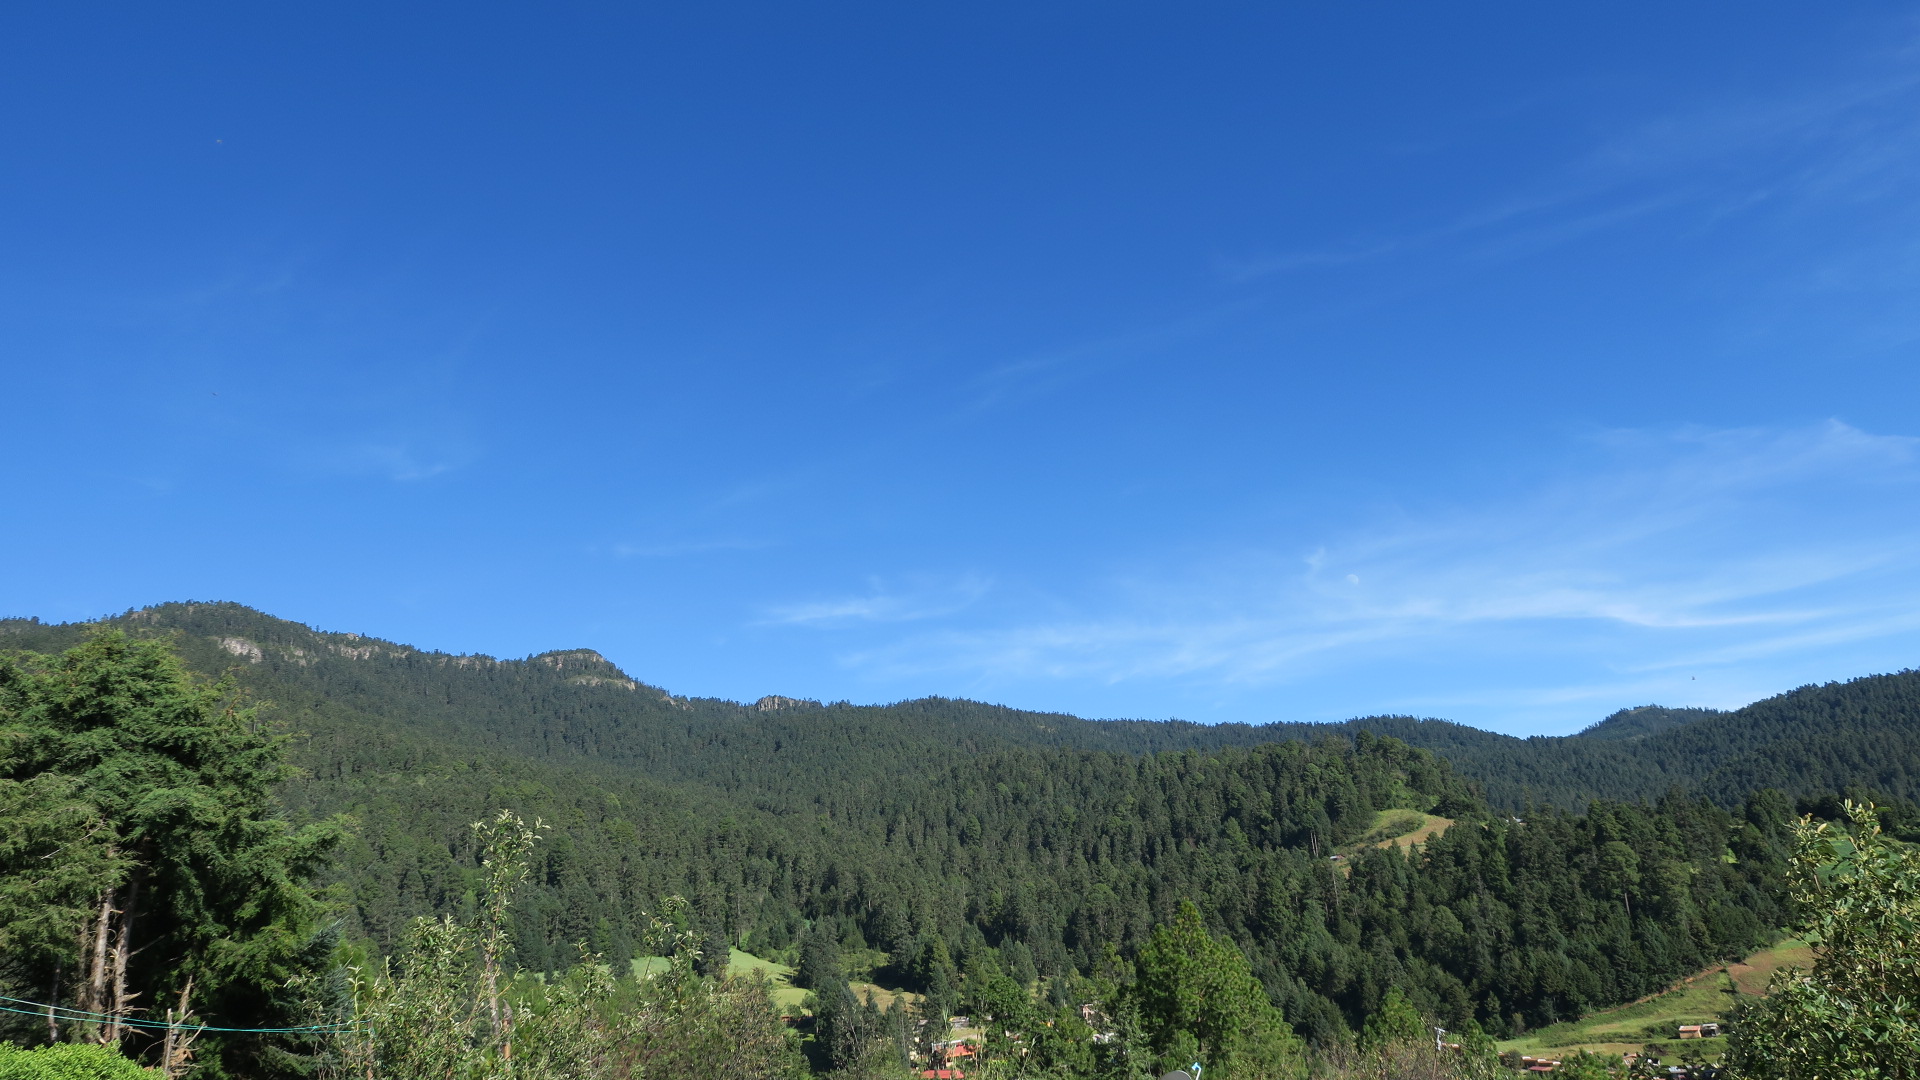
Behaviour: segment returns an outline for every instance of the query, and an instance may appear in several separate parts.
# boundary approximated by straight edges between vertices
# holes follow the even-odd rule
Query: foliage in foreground
[[[159,1080],[162,1075],[158,1070],[144,1068],[113,1050],[97,1044],[53,1044],[29,1050],[7,1043],[0,1043],[0,1080]]]
[[[1920,1076],[1920,851],[1885,837],[1873,806],[1847,803],[1853,832],[1804,818],[1797,830],[1791,882],[1793,898],[1804,912],[1803,935],[1817,946],[1812,971],[1785,970],[1774,975],[1768,996],[1738,1019],[1727,1056],[1737,1075],[1752,1080],[1908,1080]]]
[[[783,1080],[800,1075],[800,1058],[776,1012],[765,981],[703,978],[698,970],[701,953],[681,900],[669,897],[654,918],[648,944],[671,959],[667,970],[643,981],[618,981],[598,957],[584,953],[571,969],[551,980],[509,976],[508,899],[524,879],[538,830],[509,810],[474,826],[483,859],[486,890],[474,920],[416,919],[399,962],[372,976],[360,972],[357,1009],[337,1048],[336,1067],[346,1076],[402,1080],[571,1080],[644,1076],[735,1077],[744,1080]]]

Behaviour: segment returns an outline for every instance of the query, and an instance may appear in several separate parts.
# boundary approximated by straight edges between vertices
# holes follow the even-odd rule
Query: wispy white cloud
[[[770,624],[833,626],[860,623],[911,622],[953,615],[971,606],[989,591],[992,582],[982,576],[969,574],[955,579],[940,581],[923,579],[898,585],[890,585],[878,579],[871,580],[866,591],[859,594],[771,606],[766,610],[764,622]]]
[[[725,551],[742,551],[759,550],[774,546],[772,541],[735,538],[712,539],[649,543],[635,542],[622,542],[613,544],[606,550],[617,559],[654,559],[671,558]]]
[[[1898,47],[1864,58],[1853,69],[1825,83],[1783,87],[1776,95],[1693,102],[1604,131],[1557,163],[1423,219],[1388,222],[1317,245],[1216,256],[1213,272],[1226,283],[1242,286],[1272,278],[1402,262],[1423,266],[1436,259],[1462,264],[1500,263],[1560,248],[1660,215],[1672,215],[1674,229],[1698,235],[1761,210],[1789,215],[1834,205],[1879,204],[1893,219],[1920,218],[1920,189],[1909,182],[1920,164],[1920,48]],[[985,367],[959,390],[957,418],[1023,403],[1207,334],[1255,310],[1271,316],[1272,304],[1252,289],[1176,315],[1146,316],[1126,330],[1025,353]],[[1907,287],[1920,279],[1920,243],[1905,239],[1917,230],[1897,227],[1887,240],[1824,253],[1783,274],[1776,286],[1787,290],[1885,288],[1890,278]],[[1338,310],[1360,309],[1447,276],[1423,272],[1412,283],[1346,291],[1337,302],[1318,299],[1304,318],[1325,318],[1331,302]],[[1876,320],[1864,333],[1920,338],[1920,322],[1906,316]]]
[[[418,441],[402,439],[391,440],[369,439],[316,448],[306,454],[306,463],[314,472],[361,476],[375,476],[402,483],[423,481],[449,473],[467,464],[473,456],[470,447],[456,443],[431,445]]]
[[[1248,685],[1287,683],[1368,661],[1492,650],[1567,657],[1606,671],[1614,693],[1645,683],[1649,673],[1679,665],[1701,669],[1920,629],[1920,526],[1904,509],[1920,491],[1920,439],[1868,433],[1835,421],[1810,428],[1599,432],[1587,439],[1588,467],[1531,491],[1466,505],[1404,509],[1292,551],[1250,545],[1165,571],[1113,580],[1074,614],[940,628],[851,652],[844,662],[886,677],[945,671],[984,680],[1067,679],[1113,683],[1157,679]],[[787,621],[888,618],[896,600],[878,592],[869,597],[790,609]],[[1603,693],[1572,683],[1526,690],[1535,695]]]
[[[1477,205],[1464,205],[1449,217],[1338,239],[1324,245],[1222,258],[1217,268],[1224,279],[1241,283],[1270,276],[1370,263],[1446,248],[1470,258],[1510,258],[1560,245],[1643,217],[1685,207],[1698,229],[1763,207],[1792,208],[1828,203],[1896,202],[1910,207],[1920,202],[1910,179],[1920,158],[1920,50],[1912,46],[1911,26],[1902,26],[1903,44],[1858,59],[1852,69],[1824,84],[1782,87],[1774,94],[1692,102],[1601,134],[1555,167],[1515,179],[1505,191],[1489,190]]]
[[[963,389],[961,407],[953,413],[955,419],[971,418],[980,412],[1034,400],[1073,382],[1087,378],[1201,335],[1254,306],[1253,301],[1244,299],[1222,303],[1176,318],[1143,323],[1132,328],[1090,340],[1039,351],[988,366],[970,379]]]

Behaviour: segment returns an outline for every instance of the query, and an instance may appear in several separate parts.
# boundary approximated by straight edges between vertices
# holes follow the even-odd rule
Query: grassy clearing
[[[762,974],[777,984],[788,984],[795,971],[793,967],[733,948],[729,953],[728,973],[731,975],[750,976],[757,973]]]
[[[1787,940],[1755,953],[1738,963],[1706,969],[1660,995],[1531,1032],[1520,1038],[1501,1042],[1500,1049],[1535,1055],[1567,1056],[1581,1049],[1610,1055],[1639,1050],[1650,1044],[1659,1045],[1662,1057],[1675,1060],[1682,1051],[1696,1052],[1715,1061],[1725,1050],[1725,1038],[1678,1041],[1677,1026],[1721,1020],[1739,996],[1763,994],[1770,974],[1783,967],[1811,965],[1811,950],[1803,941]]]
[[[1711,969],[1652,999],[1595,1013],[1579,1020],[1556,1024],[1501,1043],[1499,1049],[1537,1055],[1569,1055],[1580,1049],[1615,1054],[1638,1050],[1650,1043],[1666,1044],[1676,1039],[1678,1025],[1715,1021],[1730,1009],[1736,995],[1732,980],[1719,969]],[[1716,1054],[1724,1040],[1687,1040],[1687,1045],[1709,1054]]]
[[[1423,844],[1442,834],[1454,824],[1454,820],[1423,813],[1419,815],[1421,820],[1415,828],[1405,834],[1388,838],[1376,843],[1375,847],[1396,847],[1404,849],[1417,844]]]
[[[758,974],[765,976],[772,985],[772,995],[775,1003],[786,1015],[799,1015],[806,1013],[803,1003],[809,992],[792,984],[791,979],[795,972],[793,967],[753,955],[736,948],[729,951],[728,975],[748,977]],[[849,984],[856,997],[864,1003],[870,995],[881,1008],[889,1008],[895,1000],[905,998],[910,1004],[920,1000],[920,995],[888,989],[872,983],[853,982]],[[644,978],[665,969],[668,960],[661,957],[637,957],[632,961],[635,977]]]
[[[1728,966],[1727,971],[1740,994],[1764,995],[1770,978],[1774,972],[1784,967],[1796,967],[1809,970],[1813,965],[1812,947],[1802,941],[1789,939],[1749,957],[1744,961]]]
[[[749,976],[759,972],[777,985],[789,985],[795,969],[790,966],[758,957],[735,948],[729,950],[728,974],[739,976]],[[642,956],[633,958],[632,964],[634,976],[642,978],[648,977],[665,969],[668,963],[667,958],[655,956]]]
[[[1404,849],[1418,843],[1424,843],[1443,833],[1453,824],[1453,820],[1408,809],[1389,809],[1375,812],[1374,821],[1366,833],[1343,850],[1349,853],[1368,847],[1397,847]]]
[[[808,992],[792,985],[791,978],[796,970],[791,966],[756,956],[736,948],[729,951],[728,975],[749,977],[762,974],[773,985],[772,995],[775,1003],[785,1015],[799,1015],[805,1012],[803,1004]]]
[[[922,1000],[923,996],[912,992],[887,989],[871,983],[851,983],[851,988],[858,999],[865,1003],[870,993],[877,1006],[883,1009],[889,1009],[896,1000],[904,1000],[910,1006]]]

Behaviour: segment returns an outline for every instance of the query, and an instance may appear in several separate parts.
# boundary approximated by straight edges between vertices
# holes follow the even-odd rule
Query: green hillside
[[[1800,799],[1842,790],[1856,790],[1911,802],[1920,796],[1920,672],[1905,671],[1798,689],[1733,711],[1657,710],[1653,723],[1633,716],[1650,710],[1633,710],[1571,737],[1518,739],[1494,736],[1435,747],[1464,775],[1478,781],[1494,804],[1518,809],[1529,799],[1576,807],[1587,798],[1652,799],[1674,788],[1704,796],[1723,806],[1736,806],[1754,791],[1769,787]],[[1405,723],[1354,722],[1423,745],[1434,745]]]
[[[1769,975],[1782,968],[1811,968],[1811,951],[1805,942],[1789,939],[1755,952],[1736,963],[1709,968],[1646,1000],[1603,1010],[1578,1019],[1552,1025],[1500,1043],[1500,1050],[1536,1056],[1567,1057],[1583,1050],[1598,1054],[1640,1053],[1649,1049],[1664,1060],[1677,1060],[1685,1053],[1715,1061],[1725,1050],[1726,1037],[1680,1040],[1677,1031],[1683,1025],[1728,1021],[1738,1015],[1743,996],[1748,1000],[1766,993]]]
[[[1647,995],[1706,965],[1745,955],[1781,923],[1781,836],[1797,797],[1816,798],[1855,783],[1910,797],[1912,673],[1806,689],[1732,713],[1636,709],[1567,739],[1513,739],[1441,721],[1386,717],[1329,725],[1097,721],[938,698],[869,707],[769,699],[753,704],[682,698],[634,679],[588,649],[511,660],[438,653],[356,635],[321,632],[232,604],[171,604],[107,621],[134,635],[166,635],[196,671],[230,675],[269,709],[302,773],[281,791],[296,818],[350,812],[357,827],[328,872],[343,892],[347,934],[388,951],[412,915],[470,908],[478,879],[466,824],[508,806],[551,826],[514,930],[519,961],[538,970],[565,965],[578,941],[615,958],[636,956],[646,916],[664,894],[686,895],[709,936],[773,962],[796,964],[804,940],[828,940],[848,956],[875,957],[870,978],[887,988],[936,992],[969,963],[990,962],[1057,988],[1096,973],[1106,948],[1133,949],[1189,899],[1243,949],[1269,993],[1303,1032],[1322,1038],[1353,1029],[1397,985],[1434,1015],[1511,1034]],[[59,650],[83,638],[87,626],[0,621],[0,649]],[[1767,765],[1791,739],[1790,772]],[[1875,749],[1872,758],[1840,749],[1849,739]],[[1748,781],[1787,792],[1753,796]]]

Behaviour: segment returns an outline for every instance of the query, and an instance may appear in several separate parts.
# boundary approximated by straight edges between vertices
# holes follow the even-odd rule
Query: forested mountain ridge
[[[1531,800],[1578,808],[1587,798],[1648,799],[1678,788],[1731,808],[1760,788],[1774,788],[1802,798],[1845,789],[1910,801],[1920,799],[1920,672],[1906,671],[1805,687],[1731,711],[1663,710],[1659,721],[1648,724],[1620,714],[1574,737],[1472,740],[1437,749],[1463,773],[1481,784],[1492,803],[1514,809]],[[1420,743],[1420,732],[1369,720],[1356,723]]]
[[[277,723],[319,735],[340,727],[456,739],[460,745],[711,786],[775,803],[791,793],[795,770],[805,770],[804,789],[817,787],[821,769],[856,775],[880,760],[892,768],[938,754],[1027,746],[1060,746],[1131,753],[1269,742],[1244,724],[1219,728],[1183,722],[1097,721],[934,697],[875,708],[800,702],[769,709],[714,699],[678,697],[634,680],[589,649],[559,650],[520,660],[438,653],[357,635],[320,632],[236,604],[164,604],[103,621],[99,625],[175,635],[178,650],[191,666],[203,672],[231,672],[245,689],[274,704]],[[47,624],[17,619],[0,621],[0,648],[58,649],[81,639],[89,624]]]
[[[453,738],[461,745],[710,787],[774,809],[806,804],[828,772],[841,781],[921,763],[933,755],[1036,746],[1130,753],[1216,748],[1371,731],[1440,753],[1499,806],[1516,809],[1535,801],[1577,808],[1590,798],[1649,799],[1677,786],[1734,806],[1756,787],[1773,786],[1799,797],[1860,785],[1891,796],[1920,800],[1920,780],[1906,766],[1920,759],[1920,674],[1910,671],[1803,688],[1729,712],[1649,706],[1622,710],[1574,736],[1515,738],[1440,720],[1381,715],[1337,723],[1199,724],[1180,721],[1094,720],[937,697],[870,707],[770,698],[760,707],[715,699],[678,697],[634,679],[589,649],[560,650],[518,661],[431,652],[359,635],[321,632],[232,603],[164,604],[102,621],[134,631],[171,633],[189,664],[204,672],[231,670],[244,688],[275,703],[278,722],[321,736],[337,729]],[[79,639],[87,624],[53,624],[0,619],[0,648],[55,648]]]
[[[716,939],[788,956],[807,935],[829,935],[853,961],[930,992],[980,956],[1059,986],[1092,972],[1107,946],[1130,950],[1189,899],[1245,952],[1270,994],[1304,1032],[1325,1037],[1356,1026],[1397,985],[1433,1015],[1509,1031],[1637,996],[1757,941],[1783,920],[1777,881],[1791,798],[1734,787],[1761,775],[1780,738],[1801,739],[1800,774],[1780,778],[1791,795],[1819,796],[1854,783],[1905,796],[1916,679],[1911,673],[1810,688],[1728,714],[1626,715],[1574,738],[1519,740],[1445,722],[1383,717],[1334,724],[1217,725],[1087,720],[938,698],[870,707],[777,700],[755,705],[677,697],[631,678],[590,650],[564,650],[515,661],[427,652],[355,635],[322,633],[232,604],[174,604],[106,621],[136,636],[167,635],[194,670],[231,673],[293,738],[288,755],[304,772],[281,791],[296,819],[349,811],[357,825],[332,866],[355,933],[388,950],[411,915],[471,907],[477,878],[466,824],[508,806],[553,824],[515,928],[521,962],[542,969],[563,965],[577,940],[611,956],[630,955],[659,896],[685,894]],[[1459,822],[1412,857],[1360,841],[1387,810],[1433,812]],[[84,638],[87,626],[0,621],[0,650],[58,651]],[[1720,806],[1677,795],[1641,806],[1588,801],[1597,795],[1646,800],[1679,785],[1712,794]],[[1474,784],[1506,807],[1534,798],[1589,810],[1492,812]],[[1828,729],[1872,746],[1875,758],[1836,756],[1824,743]]]

